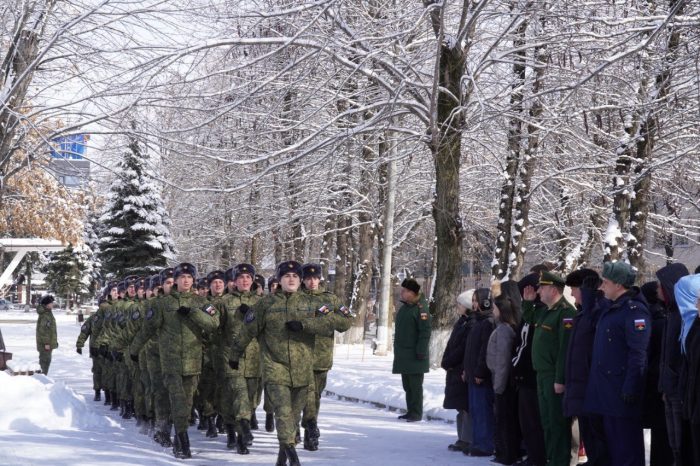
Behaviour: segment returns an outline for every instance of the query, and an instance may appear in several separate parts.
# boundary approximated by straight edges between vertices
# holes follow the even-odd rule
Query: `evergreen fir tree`
[[[71,243],[62,251],[48,255],[49,261],[43,269],[46,274],[45,281],[48,289],[57,295],[64,298],[69,302],[74,301],[79,301],[81,297],[89,295],[89,280],[88,268],[85,263],[81,252],[75,250]]]
[[[167,259],[171,258],[174,252],[174,246],[170,231],[171,222],[160,195],[160,190],[155,183],[152,175],[146,168],[147,154],[142,149],[135,135],[130,135],[128,149],[117,169],[117,177],[111,186],[104,212],[100,219],[105,231],[100,240],[100,257],[105,278],[113,277],[120,278],[130,275],[146,275],[154,273],[166,266]]]
[[[95,295],[102,281],[101,264],[99,257],[100,246],[99,248],[100,238],[103,233],[98,213],[92,209],[84,222],[83,242],[83,246],[80,252],[83,260],[86,266],[86,278],[89,282],[88,289],[91,295]]]

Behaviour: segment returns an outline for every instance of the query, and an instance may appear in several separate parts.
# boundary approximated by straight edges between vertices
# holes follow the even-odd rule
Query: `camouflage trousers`
[[[254,378],[250,378],[246,377],[246,382],[249,400],[250,400],[250,405],[251,413],[255,412],[260,403],[263,398],[263,385],[262,378],[258,377]],[[265,412],[271,414],[273,410],[266,393],[264,397],[263,408]]]
[[[317,420],[320,407],[321,396],[326,385],[328,371],[314,371],[314,381],[313,385],[309,385],[307,396],[306,404],[303,411],[302,426],[306,428],[306,423],[310,420]]]
[[[172,419],[176,433],[186,432],[189,426],[189,420],[193,404],[193,397],[198,384],[199,375],[184,376],[176,374],[166,374],[162,375],[169,395]]]
[[[143,416],[146,414],[145,401],[145,389],[142,380],[142,376],[139,364],[136,363],[131,365],[129,369],[132,382],[132,394],[134,402],[134,411],[137,416]]]
[[[91,357],[92,361],[92,366],[91,371],[93,375],[93,390],[97,391],[103,388],[102,377],[102,365],[98,356],[93,356],[95,357]],[[97,348],[91,348],[92,351],[95,352]]]
[[[148,352],[146,359],[148,377],[152,400],[152,404],[156,419],[160,422],[168,422],[170,419],[170,401],[168,391],[163,379],[159,355],[158,353]]]
[[[103,379],[103,384],[104,388],[112,393],[116,393],[116,375],[115,371],[114,362],[111,361],[105,358],[101,358],[102,369]]]
[[[280,446],[291,446],[295,444],[295,438],[302,411],[306,402],[308,393],[308,386],[298,387],[290,387],[285,385],[269,384],[265,384],[265,390],[268,395],[274,411],[278,439]]]
[[[48,373],[52,357],[52,351],[41,351],[39,354],[39,363],[41,370],[42,374],[48,375]]]
[[[245,384],[245,378],[236,374],[235,376],[228,376],[224,378],[221,394],[220,408],[225,424],[235,424],[235,420],[246,419],[250,420],[251,413],[249,400],[247,394],[247,388]]]
[[[155,418],[152,397],[152,390],[150,386],[150,377],[148,372],[145,348],[139,352],[139,361],[138,366],[140,378],[140,382],[143,389],[143,400],[141,408],[143,411],[140,413],[138,403],[135,399],[135,410],[137,415],[142,415],[151,418]]]
[[[117,389],[120,400],[128,401],[133,400],[132,383],[132,379],[130,370],[125,361],[115,362],[117,382]]]
[[[208,416],[212,416],[217,413],[215,409],[216,399],[217,374],[216,372],[211,364],[203,364],[199,383],[197,391],[197,400],[196,407],[201,415]]]

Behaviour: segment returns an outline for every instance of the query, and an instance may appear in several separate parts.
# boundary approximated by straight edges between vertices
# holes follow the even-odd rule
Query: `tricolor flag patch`
[[[564,328],[568,330],[572,329],[573,327],[573,318],[563,318],[562,323]]]
[[[636,319],[635,318],[634,323],[635,330],[639,331],[643,331],[646,330],[646,321],[643,319]]]
[[[420,313],[420,319],[423,320],[428,320],[429,316],[428,313]]]
[[[214,316],[216,313],[216,308],[211,304],[207,304],[209,305],[205,305],[202,309],[203,311],[211,316]]]
[[[323,305],[322,307],[318,309],[318,312],[323,315],[327,315],[331,310],[327,305]]]

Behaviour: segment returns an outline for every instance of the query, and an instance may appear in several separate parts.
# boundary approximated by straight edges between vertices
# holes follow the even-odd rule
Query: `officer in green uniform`
[[[302,278],[304,291],[308,296],[317,312],[316,316],[335,320],[334,331],[327,335],[315,335],[313,358],[314,384],[309,390],[302,418],[302,425],[305,429],[304,436],[304,449],[314,451],[318,449],[318,439],[320,435],[317,420],[320,407],[321,395],[326,385],[328,371],[332,368],[335,330],[342,333],[348,330],[352,326],[354,317],[337,296],[321,287],[322,268],[320,264],[307,263],[302,266]]]
[[[148,338],[157,334],[163,378],[169,394],[172,418],[175,428],[176,436],[173,449],[176,458],[191,458],[190,443],[188,433],[189,419],[192,408],[194,392],[197,386],[202,364],[202,335],[212,333],[219,324],[219,314],[213,305],[193,292],[193,282],[196,277],[196,268],[191,263],[181,263],[174,269],[174,278],[177,286],[177,290],[162,298],[160,305],[147,311],[143,327],[144,331],[139,333],[129,348],[131,360],[138,362],[138,354]]]
[[[327,334],[333,331],[333,322],[329,319],[314,319],[316,311],[306,294],[300,291],[301,265],[295,261],[288,261],[280,264],[277,269],[277,275],[283,288],[281,292],[266,296],[245,313],[243,326],[239,335],[231,335],[232,346],[230,353],[229,365],[236,371],[239,366],[239,360],[252,339],[258,337],[263,360],[263,379],[265,383],[265,389],[273,406],[280,448],[277,463],[283,465],[288,459],[291,466],[300,465],[295,446],[295,440],[301,412],[306,402],[309,385],[313,384],[313,357],[314,335],[319,333]]]
[[[39,363],[43,374],[48,375],[52,355],[52,351],[58,347],[56,323],[52,310],[54,303],[54,299],[52,295],[47,295],[41,298],[37,311],[38,315],[36,330],[36,344],[39,355]]]
[[[97,361],[98,357],[97,342],[96,340],[98,335],[97,331],[99,327],[95,324],[101,319],[100,315],[96,312],[88,317],[83,324],[76,343],[76,349],[77,353],[82,355],[83,350],[86,340],[90,337],[89,352],[89,356],[92,361],[93,386],[94,394],[94,401],[101,401],[101,367]],[[100,296],[100,304],[104,298]]]
[[[566,466],[570,465],[571,449],[571,430],[569,420],[564,416],[562,404],[564,389],[565,361],[567,349],[576,310],[563,296],[565,279],[551,272],[542,272],[537,291],[531,285],[523,290],[523,321],[535,326],[532,350],[532,364],[536,374],[539,407],[544,434],[547,459],[547,464],[551,466]],[[537,309],[533,304],[537,293],[547,308]]]
[[[410,422],[421,421],[423,412],[423,387],[424,375],[429,369],[429,343],[431,331],[431,320],[426,299],[420,291],[420,286],[413,278],[407,278],[401,283],[400,298],[402,305],[395,316],[394,343],[394,357],[392,373],[401,375],[402,383],[406,398],[407,414],[398,417]]]
[[[111,396],[108,382],[111,370],[105,357],[103,351],[106,355],[106,347],[104,351],[100,346],[101,344],[103,330],[113,301],[118,298],[117,282],[111,281],[105,287],[103,293],[104,299],[98,306],[96,314],[99,318],[92,325],[92,333],[91,337],[97,348],[96,357],[92,360],[99,365],[101,374],[100,383],[100,387],[105,393],[105,399],[104,404],[107,405],[111,404]]]

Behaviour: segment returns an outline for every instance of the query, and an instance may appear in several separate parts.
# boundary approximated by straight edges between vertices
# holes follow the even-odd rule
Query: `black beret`
[[[176,279],[183,274],[187,274],[191,275],[193,279],[197,279],[197,272],[196,268],[193,264],[189,263],[179,263],[175,268],[172,276]]]
[[[598,278],[598,274],[594,270],[586,268],[582,268],[574,271],[570,273],[566,276],[565,284],[570,287],[580,287],[585,279],[589,277],[594,277]]]
[[[293,273],[301,277],[302,273],[301,272],[301,265],[299,262],[291,260],[293,261],[287,261],[283,262],[278,265],[276,274],[278,279],[281,279],[285,274],[289,273]]]
[[[209,286],[213,281],[218,279],[223,281],[226,282],[225,272],[220,270],[216,270],[209,273],[206,278],[206,279]]]
[[[321,278],[322,274],[322,268],[320,264],[311,263],[307,263],[302,266],[302,279],[310,278],[314,277],[315,278]]]
[[[251,278],[255,278],[256,272],[255,268],[252,264],[242,263],[235,266],[233,270],[233,276],[234,280],[238,278],[239,275],[244,274],[248,274]]]
[[[405,278],[401,284],[401,287],[409,290],[416,294],[420,293],[420,285],[415,279],[411,278]]]
[[[54,302],[55,301],[53,296],[51,295],[46,295],[41,298],[40,303],[41,305],[45,306]]]

